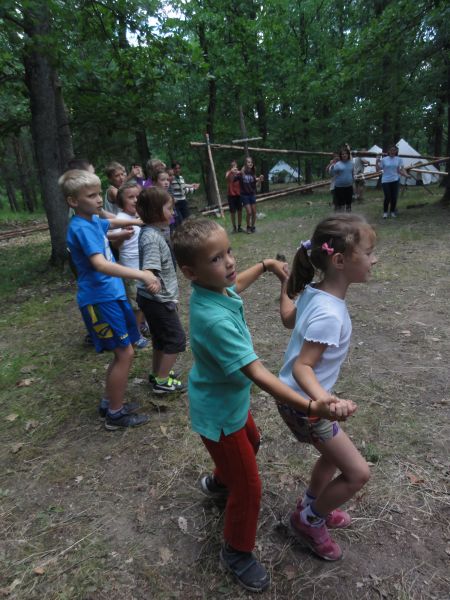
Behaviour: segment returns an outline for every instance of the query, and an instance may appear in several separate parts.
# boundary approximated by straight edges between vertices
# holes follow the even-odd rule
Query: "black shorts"
[[[334,192],[334,202],[336,207],[351,206],[352,202],[353,192],[353,186],[343,187],[336,187],[335,185]]]
[[[186,346],[186,336],[178,315],[177,304],[173,302],[160,302],[148,299],[138,293],[137,298],[138,305],[144,314],[150,329],[153,348],[168,354],[174,354],[185,351]]]
[[[228,202],[230,213],[233,213],[242,209],[243,204],[240,196],[230,196],[229,194],[228,198]]]

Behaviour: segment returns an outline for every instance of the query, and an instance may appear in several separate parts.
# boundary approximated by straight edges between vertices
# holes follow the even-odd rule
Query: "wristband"
[[[262,261],[260,261],[262,265],[263,269],[263,273],[267,271],[267,268],[263,259]]]
[[[311,415],[311,409],[312,399],[310,399],[309,402],[307,409],[307,414],[306,412],[308,419]]]

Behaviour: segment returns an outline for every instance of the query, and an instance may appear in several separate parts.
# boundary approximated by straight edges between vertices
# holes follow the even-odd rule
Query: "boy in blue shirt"
[[[110,225],[119,227],[129,225],[127,221],[99,219],[98,214],[102,207],[100,180],[95,174],[80,170],[72,170],[66,172],[59,180],[65,199],[75,213],[70,222],[67,235],[67,242],[77,273],[78,290],[77,299],[82,316],[97,352],[110,349],[114,355],[107,371],[105,393],[99,407],[100,416],[105,417],[105,429],[111,430],[142,425],[149,420],[148,416],[133,413],[138,405],[124,403],[124,397],[134,353],[133,345],[140,337],[133,311],[128,303],[122,278],[141,280],[152,293],[159,291],[159,281],[151,272],[128,268],[115,263],[106,235]]]
[[[284,384],[264,367],[254,351],[250,334],[245,321],[242,300],[238,294],[248,287],[266,271],[272,272],[283,282],[286,278],[285,264],[273,259],[266,259],[238,274],[228,238],[224,229],[214,221],[206,219],[186,220],[174,233],[173,246],[177,262],[184,275],[192,282],[192,293],[190,301],[190,340],[194,364],[189,375],[188,390],[192,428],[199,433],[215,464],[214,474],[203,477],[201,481],[202,492],[212,497],[227,497],[224,530],[225,543],[220,552],[220,560],[244,588],[258,592],[267,588],[271,582],[264,566],[253,555],[261,495],[261,486],[256,459],[260,437],[250,411],[250,389],[253,382],[281,402],[314,416],[322,416],[331,420],[342,419],[351,414],[351,405],[331,395],[318,401],[306,400]]]

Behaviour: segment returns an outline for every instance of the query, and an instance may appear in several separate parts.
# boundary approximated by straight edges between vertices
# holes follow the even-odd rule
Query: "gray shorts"
[[[279,413],[298,441],[305,443],[324,442],[336,436],[340,429],[339,425],[337,422],[319,418],[308,418],[305,415],[286,405],[278,404]]]

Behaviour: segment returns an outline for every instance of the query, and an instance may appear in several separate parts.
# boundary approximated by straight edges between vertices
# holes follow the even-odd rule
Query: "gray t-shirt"
[[[169,246],[160,229],[151,225],[145,225],[141,230],[138,243],[139,249],[139,268],[142,270],[151,270],[160,278],[161,284],[161,289],[159,293],[154,295],[148,292],[142,282],[138,281],[138,293],[146,298],[163,303],[170,302],[178,303],[178,286],[177,279]]]

